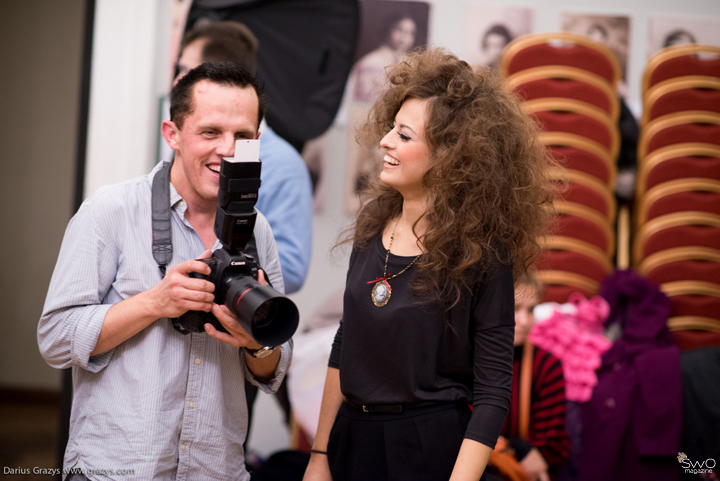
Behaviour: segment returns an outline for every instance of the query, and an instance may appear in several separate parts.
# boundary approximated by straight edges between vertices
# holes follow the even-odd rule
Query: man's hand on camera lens
[[[235,347],[246,347],[253,350],[264,347],[258,343],[252,337],[242,326],[235,317],[225,305],[220,305],[214,304],[212,307],[212,313],[229,333],[224,333],[219,331],[209,323],[204,324],[207,334],[220,341]]]

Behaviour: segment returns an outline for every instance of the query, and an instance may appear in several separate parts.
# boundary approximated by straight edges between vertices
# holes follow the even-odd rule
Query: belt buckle
[[[366,405],[363,404],[362,407],[363,412],[369,413],[370,412],[371,412]]]

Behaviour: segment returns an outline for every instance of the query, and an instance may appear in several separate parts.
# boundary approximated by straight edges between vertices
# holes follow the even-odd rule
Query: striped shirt
[[[96,470],[134,469],[136,479],[187,479],[248,480],[242,447],[247,431],[247,410],[243,386],[246,378],[266,393],[278,389],[290,362],[291,346],[285,343],[274,379],[267,385],[259,384],[245,364],[242,350],[220,342],[204,333],[184,335],[177,332],[167,318],[159,319],[139,333],[107,352],[90,358],[107,312],[112,305],[155,286],[162,278],[152,254],[151,203],[151,182],[161,163],[150,174],[118,184],[104,187],[87,199],[68,225],[38,328],[38,341],[41,353],[50,366],[57,368],[72,367],[74,393],[69,437],[63,467]],[[186,204],[171,184],[172,228],[174,256],[168,267],[199,256],[205,250],[199,236],[185,218]],[[274,287],[282,292],[283,283],[278,256],[270,227],[262,215],[258,214],[255,228],[258,262],[265,270]],[[222,246],[217,240],[213,250]],[[99,475],[92,479],[109,479]]]
[[[536,347],[534,352],[531,397],[530,420],[527,449],[522,449],[523,442],[517,440],[519,433],[519,393],[523,346],[516,346],[515,353],[511,401],[510,410],[501,434],[509,440],[511,445],[517,452],[519,458],[523,457],[531,447],[536,447],[550,467],[564,462],[569,456],[570,444],[565,426],[566,407],[565,384],[561,361],[552,353]]]

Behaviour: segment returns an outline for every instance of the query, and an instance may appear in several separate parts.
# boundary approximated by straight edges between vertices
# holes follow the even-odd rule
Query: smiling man
[[[246,379],[267,393],[278,389],[291,358],[290,344],[263,347],[246,332],[226,307],[214,304],[213,283],[188,276],[192,272],[210,274],[209,266],[194,259],[207,256],[221,246],[214,233],[221,159],[233,155],[236,139],[256,139],[265,108],[256,80],[247,71],[228,63],[204,64],[188,73],[171,92],[171,120],[162,122],[162,134],[176,153],[173,164],[161,163],[146,176],[102,188],[86,200],[68,226],[38,328],[38,341],[42,355],[53,368],[73,368],[74,399],[64,467],[87,473],[103,469],[133,469],[138,479],[251,479],[245,470],[243,444],[248,429],[244,385]],[[171,168],[165,196],[169,194],[173,257],[164,276],[153,257],[152,195],[155,179]],[[258,212],[254,233],[259,262],[276,290],[283,291],[283,281],[273,234],[265,218]],[[206,332],[184,335],[175,330],[170,320],[190,310],[212,311],[228,332],[224,334],[205,324]],[[67,479],[86,479],[81,473]]]

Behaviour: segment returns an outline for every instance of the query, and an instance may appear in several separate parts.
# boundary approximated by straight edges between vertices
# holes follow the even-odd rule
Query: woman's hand
[[[308,466],[303,477],[303,481],[332,481],[332,478],[327,457],[325,454],[312,453]]]
[[[519,463],[530,479],[530,481],[551,481],[548,472],[548,465],[537,448],[532,448],[524,458]]]

